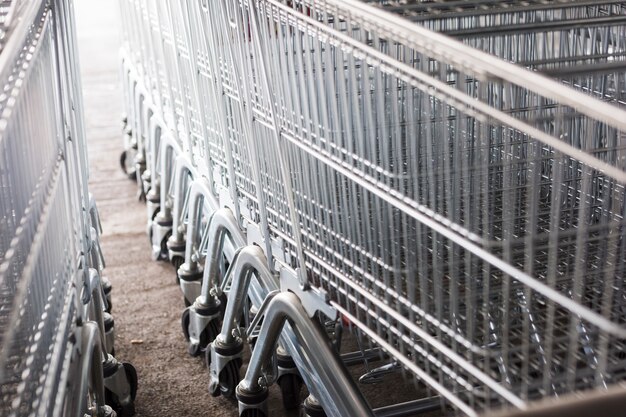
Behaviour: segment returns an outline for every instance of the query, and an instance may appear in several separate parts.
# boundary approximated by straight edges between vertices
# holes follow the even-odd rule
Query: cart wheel
[[[149,241],[150,246],[152,246],[154,233],[152,227],[151,228],[150,226],[148,235]]]
[[[239,372],[242,364],[242,360],[238,358],[229,362],[219,374],[219,385],[212,383],[209,384],[209,391],[212,396],[216,397],[221,395],[227,398],[235,398],[235,391],[237,386],[240,381],[240,376]]]
[[[210,378],[209,381],[208,390],[211,396],[215,397],[219,396],[221,392],[220,390],[219,383],[212,378]],[[206,366],[210,374],[210,366],[212,362],[211,356],[212,348],[210,344],[205,351],[205,362]]]
[[[175,276],[175,281],[177,286],[180,286],[180,278],[178,275],[178,270],[184,262],[184,258],[180,256],[175,256],[170,259],[171,264],[173,265],[176,272],[175,271],[176,278]]]
[[[105,311],[110,314],[112,310],[112,285],[108,279],[109,278],[107,278],[103,276],[102,279],[101,283],[104,294],[105,295],[106,305]]]
[[[285,409],[294,409],[299,407],[302,402],[300,397],[303,381],[299,375],[295,374],[285,374],[278,379],[277,382],[281,391],[283,405]]]
[[[160,245],[161,247],[161,253],[159,259],[162,260],[166,260],[168,257],[168,255],[167,240],[171,237],[172,233],[171,231],[168,231],[162,240]],[[177,268],[181,265],[177,266],[174,266]]]
[[[168,231],[162,239],[160,243],[160,252],[157,259],[159,261],[168,259],[168,254],[167,241],[171,235],[171,231]],[[151,227],[150,229],[149,234],[149,243],[152,247],[154,233]],[[158,209],[155,215],[152,220],[155,218],[158,213]],[[177,268],[180,266],[173,265]]]
[[[177,271],[184,262],[184,257],[175,255],[175,256],[172,257],[171,262],[174,267],[176,270]]]
[[[266,417],[266,414],[262,411],[258,409],[246,409],[240,413],[240,417]]]
[[[188,352],[190,356],[195,357],[200,356],[202,352],[202,349],[200,345],[198,344],[193,343],[189,343],[188,348]]]
[[[131,389],[130,395],[133,402],[136,398],[138,386],[138,378],[137,373],[135,367],[131,363],[123,362],[124,369]]]
[[[211,362],[211,358],[212,342],[208,344],[205,350],[205,364],[207,368],[208,369],[209,369]]]
[[[122,151],[119,158],[120,166],[123,172],[127,174],[127,169],[126,165],[127,153],[126,151]]]
[[[118,417],[132,417],[135,413],[134,401],[136,397],[138,385],[138,379],[136,370],[132,364],[124,362],[121,364],[123,365],[127,381],[130,387],[130,398],[131,400],[128,404],[122,405],[119,400],[116,394],[105,388],[105,402],[114,410]]]
[[[209,369],[211,362],[211,342],[205,349],[205,365],[207,369]]]
[[[120,163],[122,171],[125,173],[130,180],[136,181],[137,177],[137,173],[133,166],[130,170],[127,165],[128,153],[128,151],[124,150],[120,155]]]
[[[221,393],[220,387],[218,383],[217,383],[213,380],[212,379],[209,383],[209,385],[208,390],[211,396],[216,397],[220,395]]]
[[[186,308],[183,312],[181,318],[181,325],[184,337],[185,337],[186,341],[190,340],[189,332],[190,318],[190,312],[188,308]]]
[[[206,327],[201,333],[199,337],[199,344],[189,343],[188,350],[190,355],[195,357],[201,355],[203,351],[206,351],[208,344],[212,342],[216,338],[220,331],[217,320],[211,320]],[[184,310],[181,319],[181,323],[184,335],[187,342],[190,342],[189,330],[190,320],[190,313],[189,308]]]
[[[217,336],[220,332],[220,327],[217,319],[212,319],[202,333],[200,338],[201,344],[202,349],[206,350],[206,348]]]
[[[112,310],[112,298],[110,293],[105,296],[105,297],[107,304],[105,311],[106,312],[110,314]]]
[[[152,215],[151,218],[152,221],[156,221],[155,220],[157,216],[160,212],[161,211],[160,206],[160,198],[159,201],[159,205],[155,210]]]
[[[235,392],[236,388],[240,381],[240,368],[242,364],[242,359],[234,359],[233,361],[229,362],[227,366],[223,369],[219,376],[220,382],[220,388],[222,396],[229,398],[235,398]]]

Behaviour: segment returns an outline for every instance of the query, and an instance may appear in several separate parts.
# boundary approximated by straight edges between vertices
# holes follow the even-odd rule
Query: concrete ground
[[[224,399],[211,397],[207,390],[208,374],[202,360],[188,356],[180,324],[181,313],[184,308],[180,291],[175,284],[175,271],[169,263],[152,261],[146,230],[146,206],[137,200],[136,185],[123,174],[119,166],[119,155],[122,148],[121,124],[122,94],[118,71],[118,50],[120,42],[120,26],[116,1],[75,0],[90,164],[90,189],[97,199],[104,231],[101,242],[107,265],[105,272],[113,284],[113,310],[116,332],[116,358],[130,362],[138,369],[139,387],[136,403],[137,416],[194,416],[238,416],[236,403]],[[403,384],[398,376],[389,378],[385,383],[368,389],[374,393],[372,397],[375,406],[416,397],[412,384]],[[273,386],[270,400],[270,416],[288,416],[282,408],[278,388]]]

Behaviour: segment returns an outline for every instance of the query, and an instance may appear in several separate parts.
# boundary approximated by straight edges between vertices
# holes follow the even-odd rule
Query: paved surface
[[[145,206],[136,199],[136,185],[127,179],[119,167],[118,158],[122,147],[121,130],[122,94],[118,71],[119,25],[117,1],[76,0],[77,21],[90,162],[91,166],[90,189],[97,199],[103,225],[102,245],[107,265],[105,272],[113,284],[113,309],[116,331],[116,357],[135,364],[139,377],[139,390],[136,402],[137,416],[237,416],[236,404],[222,398],[212,398],[207,391],[208,374],[202,360],[187,356],[185,342],[180,329],[180,317],[183,306],[180,291],[176,285],[174,269],[167,263],[151,261],[145,226],[146,215]],[[379,405],[409,399],[406,392],[413,391],[413,384],[403,384],[400,377],[392,377],[383,384],[367,387],[374,404]],[[287,416],[282,408],[278,388],[273,386],[270,398],[270,416]],[[356,368],[355,373],[364,371]]]

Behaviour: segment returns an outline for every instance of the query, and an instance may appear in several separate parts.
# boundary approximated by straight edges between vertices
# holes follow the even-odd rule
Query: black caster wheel
[[[213,343],[209,343],[206,348],[205,351],[205,365],[207,368],[208,369],[210,368],[211,360],[211,351],[212,349],[211,344]]]
[[[229,362],[227,366],[223,369],[219,376],[220,382],[220,387],[221,395],[227,398],[235,398],[235,392],[236,388],[240,381],[240,369],[242,365],[242,359],[234,359],[233,361]]]
[[[200,339],[201,341],[202,349],[205,350],[209,343],[211,343],[217,336],[220,332],[220,328],[218,324],[218,319],[213,319],[215,320],[211,320],[201,335]]]
[[[192,345],[191,342],[188,346],[188,351],[189,355],[193,357],[197,357],[201,355],[202,353],[202,349],[200,345],[198,344],[193,343]]]
[[[154,233],[152,229],[152,227],[150,227],[148,234],[148,238],[149,242],[148,242],[151,248],[152,248],[153,242]],[[161,252],[158,257],[157,260],[161,260],[161,256],[162,252]]]
[[[283,405],[285,409],[296,409],[302,404],[301,397],[301,391],[303,384],[302,378],[296,374],[285,374],[278,379],[277,382],[281,391]]]
[[[184,262],[184,257],[175,255],[170,260],[176,271],[178,271],[178,270]],[[180,286],[180,278],[178,277],[178,273],[176,273],[176,284]]]
[[[177,269],[184,263],[184,257],[175,255],[175,256],[172,257],[171,262],[173,266]]]
[[[135,413],[135,409],[134,402],[136,398],[138,383],[138,379],[136,370],[132,364],[124,362],[122,364],[130,388],[130,399],[131,401],[124,405],[121,404],[119,399],[116,394],[105,388],[105,402],[114,410],[118,417],[132,417]]]
[[[167,241],[171,235],[171,231],[169,231],[160,242],[160,252],[156,260],[159,261],[164,261],[168,259],[168,256]],[[150,228],[148,238],[149,236],[149,243],[152,247],[154,234],[152,228]],[[179,266],[173,265],[178,269]]]
[[[219,384],[212,382],[209,383],[209,393],[215,397],[222,395],[226,398],[235,398],[235,394],[236,388],[240,381],[240,368],[242,364],[242,360],[238,358],[229,362],[219,374]]]
[[[155,193],[156,197],[148,196],[149,197],[148,200],[154,203],[158,204],[158,205],[155,210],[152,214],[150,218],[150,220],[154,222],[159,214],[161,210],[160,207],[160,196],[159,198],[157,193],[156,195]]]
[[[167,240],[171,237],[172,233],[170,230],[161,241],[160,245],[161,249],[159,260],[166,260],[168,259],[168,255]],[[176,268],[180,268],[180,264],[179,266],[175,266]]]
[[[109,280],[105,277],[103,277],[101,283],[105,297],[106,302],[106,306],[105,311],[110,314],[112,310],[112,286]]]
[[[186,341],[189,341],[190,337],[189,333],[190,317],[190,312],[188,308],[186,308],[183,312],[181,318],[181,325],[184,337],[185,337]]]
[[[136,181],[137,177],[137,173],[134,167],[127,162],[128,160],[128,151],[124,150],[120,155],[120,165],[122,170],[127,176],[130,180]]]
[[[247,410],[243,410],[240,414],[240,417],[266,417],[266,414],[262,411],[258,409],[245,409]]]
[[[112,312],[112,308],[113,304],[112,303],[112,299],[111,294],[107,294],[105,297],[107,305],[104,311],[110,314]]]
[[[127,168],[126,164],[127,156],[127,151],[122,151],[119,158],[120,168],[121,168],[123,172],[127,174]]]
[[[136,398],[138,386],[138,378],[137,373],[135,367],[131,363],[123,362],[122,364],[124,367],[125,372],[128,379],[131,390],[130,396],[133,402]]]
[[[220,331],[217,320],[211,320],[206,327],[201,333],[199,337],[199,343],[189,343],[188,350],[189,354],[194,357],[199,356],[205,351],[209,351],[209,359],[210,357],[210,350],[207,349],[208,344],[212,342],[216,338]],[[184,336],[188,343],[190,341],[189,329],[190,321],[190,312],[189,308],[185,308],[181,317],[181,324]],[[206,361],[206,355],[205,357],[205,363]]]

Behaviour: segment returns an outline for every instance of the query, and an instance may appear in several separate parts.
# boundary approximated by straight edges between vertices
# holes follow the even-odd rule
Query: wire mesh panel
[[[88,266],[82,255],[86,254],[87,182],[86,157],[83,141],[80,98],[74,95],[80,88],[75,77],[73,47],[71,5],[45,1],[31,2],[20,9],[18,23],[8,31],[0,56],[0,83],[3,87],[0,96],[0,416],[44,416],[61,415],[67,413],[65,396],[70,362],[76,355],[74,343],[78,336],[75,319],[80,313],[76,290],[82,288],[83,278],[79,269]],[[80,385],[80,377],[73,376],[68,383],[69,387]],[[70,396],[70,402],[79,400]]]
[[[561,2],[527,2],[523,4],[480,2],[472,4],[467,3],[462,7],[448,3],[421,3],[403,4],[396,2],[379,3],[379,7],[398,14],[423,26],[460,40],[466,44],[504,59],[567,82],[571,86],[605,100],[621,100],[616,94],[623,94],[624,89],[615,85],[623,82],[623,68],[626,48],[624,44],[626,21],[623,1],[583,1]]]
[[[253,186],[244,183],[252,178],[247,148],[241,146],[244,137],[245,117],[242,107],[241,87],[236,77],[236,72],[232,66],[234,62],[230,57],[227,44],[219,32],[219,26],[214,25],[209,12],[221,12],[205,8],[201,4],[196,3],[183,8],[183,14],[189,22],[186,26],[191,47],[197,55],[193,57],[197,67],[200,112],[203,116],[207,127],[207,133],[203,139],[208,149],[206,160],[212,168],[210,177],[216,184],[227,190],[234,202],[240,197],[249,198],[255,195]],[[213,36],[206,35],[214,32]]]
[[[241,66],[256,71],[244,77],[250,91],[262,92],[248,104],[272,120],[266,123],[281,134],[277,140],[271,131],[254,137],[258,146],[269,154],[257,153],[270,182],[262,183],[268,194],[265,202],[283,223],[270,219],[270,227],[296,241],[288,199],[294,198],[304,258],[312,283],[329,291],[336,307],[409,368],[467,414],[509,404],[520,407],[532,399],[612,383],[623,378],[623,317],[624,245],[625,113],[556,84],[357,2],[280,2],[272,0],[241,4],[235,19],[241,43],[250,45]],[[581,37],[567,37],[575,45],[583,43],[579,52],[595,56],[604,42],[606,51],[621,51],[623,28],[610,24],[605,38],[580,29]],[[572,57],[576,52],[555,48],[544,55]],[[541,42],[526,38],[524,45],[541,50]],[[293,195],[285,194],[284,183],[291,186]],[[268,156],[281,151],[284,159]],[[485,44],[507,43],[488,39]],[[279,164],[287,164],[287,177]]]

